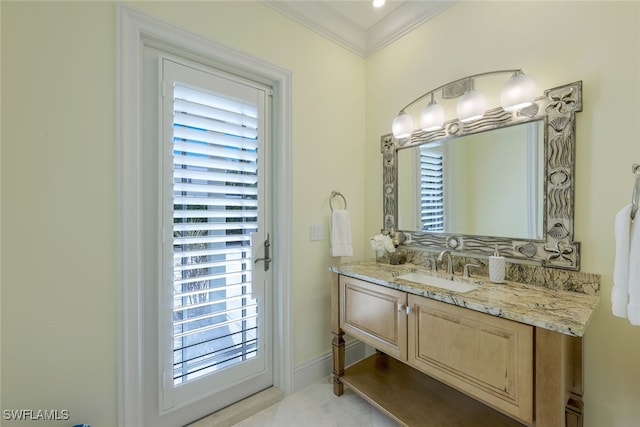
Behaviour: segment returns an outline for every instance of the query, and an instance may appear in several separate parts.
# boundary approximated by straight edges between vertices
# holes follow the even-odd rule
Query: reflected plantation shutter
[[[257,230],[258,201],[258,106],[217,95],[174,82],[173,99],[173,317],[173,384],[178,385],[255,356],[257,349],[257,303],[252,297],[252,269],[251,234]]]
[[[422,226],[421,230],[426,232],[431,231],[444,231],[444,219],[445,221],[443,198],[444,194],[443,179],[443,157],[442,153],[422,147],[420,147],[420,172],[419,176],[420,198],[420,218]]]

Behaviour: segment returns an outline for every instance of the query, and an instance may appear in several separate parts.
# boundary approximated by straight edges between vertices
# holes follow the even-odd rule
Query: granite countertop
[[[490,282],[487,277],[472,277],[472,280],[483,282],[476,289],[463,293],[425,285],[397,278],[396,276],[415,271],[433,274],[424,267],[411,264],[394,265],[379,263],[372,261],[362,261],[329,267],[332,272],[447,303],[515,321],[577,337],[583,336],[588,323],[599,301],[599,297],[575,292],[551,289],[508,281],[503,284],[495,284]]]

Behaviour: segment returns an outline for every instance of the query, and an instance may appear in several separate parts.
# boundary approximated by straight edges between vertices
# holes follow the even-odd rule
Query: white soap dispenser
[[[505,283],[505,275],[506,265],[505,258],[499,255],[498,245],[496,245],[494,255],[489,257],[489,277],[491,282],[496,283]]]

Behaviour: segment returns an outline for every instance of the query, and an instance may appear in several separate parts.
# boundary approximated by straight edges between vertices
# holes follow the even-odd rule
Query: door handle
[[[265,272],[269,270],[270,262],[271,264],[272,260],[270,257],[270,236],[268,232],[267,237],[267,238],[264,243],[265,250],[264,251],[264,257],[259,258],[255,259],[254,263],[263,262],[264,262],[264,270]]]

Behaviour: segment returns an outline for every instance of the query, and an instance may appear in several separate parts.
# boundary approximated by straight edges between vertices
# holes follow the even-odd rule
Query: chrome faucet
[[[444,250],[439,254],[438,258],[438,262],[442,263],[445,256],[447,256],[448,260],[447,267],[447,278],[450,280],[454,279],[453,278],[453,268],[451,252],[448,250]]]

